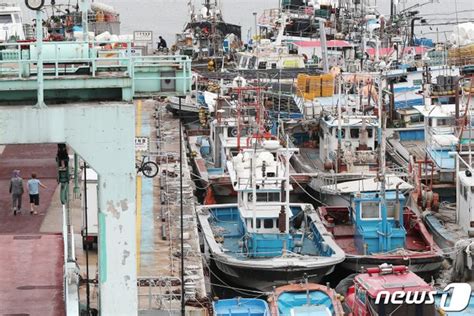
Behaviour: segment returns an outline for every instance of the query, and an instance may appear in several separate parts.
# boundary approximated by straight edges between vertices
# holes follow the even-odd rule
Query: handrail
[[[183,79],[188,80],[191,78],[191,64],[188,56],[174,55],[144,56],[132,56],[131,49],[131,42],[94,41],[90,42],[84,41],[67,41],[63,42],[45,42],[43,50],[48,49],[53,45],[54,57],[47,58],[43,58],[43,64],[54,64],[53,68],[45,68],[44,71],[48,73],[54,73],[56,78],[60,76],[60,71],[67,72],[67,68],[59,67],[66,63],[73,64],[90,64],[92,77],[96,77],[99,70],[107,70],[111,72],[123,72],[133,79],[135,67],[155,66],[158,65],[165,67],[175,67],[179,70],[182,69],[183,73]],[[11,53],[14,57],[8,59],[0,60],[0,75],[12,75],[21,78],[30,77],[28,67],[37,63],[36,56],[32,56],[24,53],[26,51],[31,52],[31,48],[35,46],[37,42],[23,42],[21,43],[0,43],[0,53]],[[77,56],[65,57],[60,55],[65,52],[61,50],[64,45],[75,45],[83,50]],[[108,45],[119,44],[123,44],[122,48],[107,50],[100,49],[102,44]],[[111,57],[101,57],[100,55],[106,53],[112,55]],[[160,77],[160,79],[175,79],[175,77],[171,78]],[[117,71],[116,67],[120,67]]]
[[[69,222],[68,215],[68,210],[64,204],[62,209],[63,217],[63,226],[62,230],[63,238],[64,262],[64,272],[63,276],[64,286],[64,298],[66,310],[66,314],[69,316],[79,316],[79,270],[76,261],[74,245],[74,232],[72,227]]]

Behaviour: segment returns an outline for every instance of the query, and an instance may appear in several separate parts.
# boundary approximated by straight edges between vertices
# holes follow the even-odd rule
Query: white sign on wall
[[[139,152],[144,152],[148,151],[149,145],[149,138],[147,137],[135,137],[135,150]]]
[[[134,42],[150,42],[150,44],[153,40],[153,32],[151,31],[134,31]]]

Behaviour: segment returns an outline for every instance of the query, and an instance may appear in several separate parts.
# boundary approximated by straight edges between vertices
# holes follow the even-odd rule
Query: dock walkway
[[[180,263],[181,250],[180,239],[180,210],[179,147],[179,120],[166,110],[166,105],[152,100],[136,100],[136,136],[148,136],[150,140],[150,158],[159,164],[159,174],[152,180],[141,175],[137,176],[137,259],[139,286],[139,308],[142,314],[147,310],[158,310],[172,314],[180,311],[180,295],[171,293],[180,293]],[[204,276],[197,229],[197,224],[194,214],[195,203],[194,190],[186,155],[185,142],[183,138],[183,183],[184,243],[186,298],[191,300],[206,297]],[[186,306],[186,310],[195,308]]]
[[[56,174],[56,145],[9,145],[3,148],[0,157],[0,240],[2,250],[0,257],[0,315],[58,316],[65,315],[63,297],[63,242],[61,231],[56,232],[42,233],[41,228],[47,214],[47,210],[57,187]],[[11,174],[13,169],[19,169],[24,180],[25,192],[22,199],[22,211],[19,215],[14,216],[11,209],[11,198],[8,191]],[[46,185],[48,189],[40,189],[40,205],[38,209],[39,215],[35,216],[29,214],[29,202],[26,190],[26,182],[32,172],[36,172],[42,183]]]

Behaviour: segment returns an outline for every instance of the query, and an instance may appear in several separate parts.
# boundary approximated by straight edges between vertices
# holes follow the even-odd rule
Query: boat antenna
[[[387,216],[386,193],[386,186],[385,163],[385,137],[384,133],[385,127],[385,116],[383,115],[382,102],[382,78],[381,75],[378,79],[378,87],[379,91],[378,104],[379,124],[378,131],[379,157],[379,181],[381,182],[380,193],[381,216],[382,220],[382,227],[383,251],[387,251],[388,245],[388,229]]]

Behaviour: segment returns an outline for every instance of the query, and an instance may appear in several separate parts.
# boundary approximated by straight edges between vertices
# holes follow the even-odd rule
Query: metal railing
[[[64,299],[67,316],[79,316],[79,270],[75,259],[74,238],[74,233],[73,228],[70,224],[69,220],[68,211],[65,205],[63,205],[63,226],[62,230],[64,249],[64,274],[63,278],[64,282]]]
[[[184,92],[189,92],[191,88],[191,62],[188,56],[168,55],[146,56],[133,56],[131,41],[122,42],[120,48],[102,49],[107,46],[111,47],[120,43],[107,41],[95,41],[89,42],[85,41],[43,42],[43,55],[44,73],[51,74],[56,78],[71,71],[67,66],[74,71],[77,65],[90,65],[90,76],[95,77],[100,72],[120,72],[134,79],[136,68],[145,67],[170,67],[170,69],[182,71],[182,79],[189,82]],[[27,42],[23,43],[0,43],[0,76],[8,76],[22,78],[31,77],[31,69],[36,70],[35,66],[37,62],[36,55],[36,42]],[[139,80],[162,79],[176,79],[176,77],[163,77],[155,78],[135,78]],[[110,57],[101,57],[105,55]]]
[[[121,66],[126,68],[126,74],[132,74],[132,65],[131,42],[125,42],[127,48],[123,49],[105,50],[99,49],[97,45],[114,45],[118,44],[109,41],[97,42],[76,41],[76,42],[65,41],[63,42],[43,42],[43,64],[45,64],[44,72],[58,77],[66,71],[66,65],[86,64],[91,66],[91,74],[94,78],[97,73],[97,67],[99,66],[111,69]],[[0,62],[0,76],[3,75],[15,76],[19,78],[25,78],[30,77],[30,70],[37,62],[36,55],[36,42],[30,42],[26,43],[4,43],[0,44],[0,52],[2,55]],[[99,52],[105,52],[111,55],[117,55],[120,57],[99,57]],[[51,56],[44,56],[47,54],[51,54]]]

